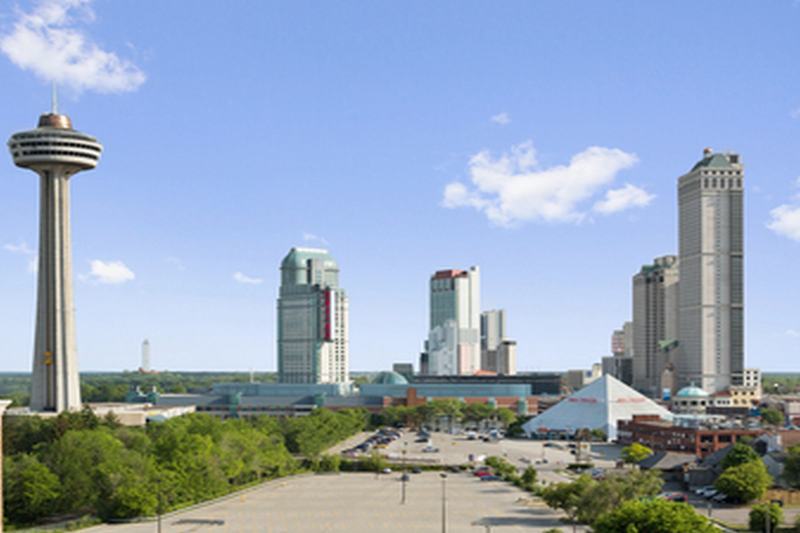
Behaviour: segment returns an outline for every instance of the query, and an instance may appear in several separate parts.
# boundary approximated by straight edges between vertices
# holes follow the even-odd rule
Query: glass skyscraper
[[[277,308],[278,360],[279,382],[284,383],[343,383],[349,381],[348,366],[348,301],[344,290],[339,287],[339,267],[327,250],[308,248],[292,248],[281,264],[281,283]]]

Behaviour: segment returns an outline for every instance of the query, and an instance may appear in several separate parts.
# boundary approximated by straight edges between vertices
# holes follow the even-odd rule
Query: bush
[[[760,459],[729,468],[722,473],[715,483],[715,488],[726,495],[731,499],[738,502],[745,503],[761,498],[772,483],[772,479],[762,461]]]
[[[341,465],[341,456],[331,454],[327,454],[320,457],[319,461],[317,462],[316,469],[317,472],[339,472]]]
[[[772,532],[776,531],[778,526],[783,520],[783,510],[780,505],[772,503],[754,504],[749,514],[749,527],[750,531],[759,532],[771,531]],[[766,526],[769,520],[769,527]]]

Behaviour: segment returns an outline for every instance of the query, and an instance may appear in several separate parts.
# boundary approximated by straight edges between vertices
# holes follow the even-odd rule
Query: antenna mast
[[[52,82],[51,105],[51,113],[57,116],[58,112],[58,99],[57,86],[55,81]]]

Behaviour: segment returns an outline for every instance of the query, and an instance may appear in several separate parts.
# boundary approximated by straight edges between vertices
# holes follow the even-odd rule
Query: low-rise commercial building
[[[645,445],[656,451],[675,451],[692,453],[699,457],[703,457],[732,444],[743,437],[756,437],[764,433],[763,429],[695,427],[682,425],[666,421],[657,416],[645,415],[636,415],[630,420],[622,420],[618,422],[617,437],[618,442],[623,445],[638,443]]]

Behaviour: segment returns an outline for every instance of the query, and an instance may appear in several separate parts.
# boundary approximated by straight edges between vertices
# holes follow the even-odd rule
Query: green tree
[[[595,486],[597,482],[593,480],[588,476],[583,475],[572,482],[563,482],[550,485],[543,490],[542,497],[546,504],[553,509],[560,509],[568,516],[570,520],[574,521],[577,517],[578,507],[582,497],[589,489]]]
[[[759,455],[748,445],[740,442],[736,442],[721,462],[723,470],[752,461],[760,459]]]
[[[775,408],[770,407],[766,407],[761,409],[761,420],[766,424],[776,426],[783,426],[785,421],[784,414],[779,410]]]
[[[653,498],[659,494],[663,486],[663,480],[659,472],[653,470],[649,471],[640,471],[636,470],[623,475],[611,475],[597,482],[587,490],[579,499],[577,506],[577,516],[580,522],[592,524],[602,515],[612,511],[626,501]]]
[[[598,518],[593,527],[594,533],[713,533],[717,531],[707,518],[700,515],[689,504],[672,502],[662,499],[653,499],[649,500],[630,500]]]
[[[29,454],[20,454],[4,458],[4,480],[3,493],[6,518],[15,523],[29,523],[52,514],[57,510],[58,499],[60,495],[58,477],[54,474],[34,456]]]
[[[632,443],[631,445],[627,446],[622,449],[622,458],[624,462],[632,464],[637,464],[646,458],[653,454],[653,450],[639,443]]]
[[[784,465],[783,479],[794,488],[800,488],[800,445],[796,445],[791,447],[787,450],[787,454]]]
[[[749,530],[755,532],[776,532],[778,527],[783,520],[783,510],[780,505],[772,503],[765,503],[761,504],[754,504],[749,514]]]
[[[492,407],[485,403],[468,403],[463,409],[463,416],[466,421],[474,423],[479,423],[492,417],[494,411]]]
[[[510,409],[505,407],[501,407],[496,409],[494,415],[503,427],[507,428],[513,424],[516,421],[517,417],[516,413]]]
[[[715,484],[715,488],[733,500],[745,503],[761,498],[772,483],[772,478],[762,460],[758,459],[750,462],[728,468],[720,475]]]

